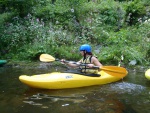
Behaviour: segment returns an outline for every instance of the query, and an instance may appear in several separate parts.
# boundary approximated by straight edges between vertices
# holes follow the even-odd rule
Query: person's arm
[[[79,66],[80,65],[80,61],[76,62],[71,61],[67,62],[66,63],[64,59],[60,60],[62,61],[62,63],[67,65],[67,66],[75,68]]]
[[[64,63],[67,65],[73,68],[75,68],[79,66],[78,62],[76,63],[69,61],[71,62]]]
[[[91,60],[91,64],[88,64],[88,67],[92,68],[93,66],[97,66],[102,67],[103,66],[98,60],[96,57],[92,57]]]

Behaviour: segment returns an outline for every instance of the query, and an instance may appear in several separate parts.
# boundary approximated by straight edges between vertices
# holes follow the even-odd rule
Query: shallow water
[[[144,75],[144,70],[139,72],[135,71],[130,71],[127,77],[120,81],[114,83],[98,86],[93,86],[81,88],[70,89],[56,90],[48,90],[36,89],[30,88],[19,81],[18,77],[23,74],[31,75],[36,74],[46,73],[63,69],[64,68],[55,67],[48,65],[39,64],[36,68],[35,66],[25,67],[26,68],[17,66],[13,67],[0,67],[0,77],[1,75],[0,84],[0,113],[150,113],[150,81],[147,80]]]

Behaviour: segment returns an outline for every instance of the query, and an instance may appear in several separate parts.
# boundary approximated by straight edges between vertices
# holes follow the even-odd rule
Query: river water
[[[0,67],[0,78],[1,76],[0,83],[0,113],[150,113],[150,81],[147,80],[144,75],[144,70],[129,70],[128,69],[129,73],[124,79],[114,83],[104,85],[94,86],[79,88],[72,89],[54,90],[34,89],[27,86],[23,84],[19,81],[18,77],[23,74],[29,75],[47,73],[54,71],[62,70],[65,69],[56,66],[54,67],[50,65],[44,64],[40,64],[37,66],[29,66],[21,67],[17,65],[12,67],[8,66]]]

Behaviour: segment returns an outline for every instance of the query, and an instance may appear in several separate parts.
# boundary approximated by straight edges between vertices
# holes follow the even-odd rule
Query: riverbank
[[[20,60],[20,61],[25,60],[38,60],[39,56],[43,53],[47,53],[52,55],[58,58],[64,58],[68,60],[77,60],[80,58],[79,51],[79,47],[83,44],[90,44],[92,48],[92,52],[104,65],[108,62],[117,65],[118,62],[124,58],[123,62],[127,65],[132,61],[136,61],[137,64],[142,65],[149,65],[150,59],[150,34],[149,30],[150,26],[150,22],[148,20],[149,14],[148,16],[149,7],[148,0],[141,0],[140,2],[130,1],[126,1],[122,2],[111,0],[87,1],[83,0],[83,1],[74,2],[73,0],[69,1],[64,0],[66,1],[56,2],[53,5],[50,1],[40,2],[36,4],[28,5],[31,3],[17,3],[21,5],[18,10],[16,6],[13,11],[14,4],[13,6],[7,6],[4,8],[7,2],[2,5],[1,20],[3,20],[0,24],[1,25],[0,36],[1,43],[0,48],[0,55],[1,59]],[[24,11],[20,11],[20,7],[25,8]],[[31,7],[30,12],[26,6]],[[8,4],[13,4],[13,1],[9,2]],[[28,11],[26,14],[22,15],[22,13]],[[52,6],[55,10],[51,10]],[[26,7],[22,7],[23,4]],[[20,12],[22,16],[19,15]]]

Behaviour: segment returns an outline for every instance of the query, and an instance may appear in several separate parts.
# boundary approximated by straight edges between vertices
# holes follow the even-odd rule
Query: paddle
[[[59,61],[61,62],[61,60],[57,59],[56,59],[52,56],[48,54],[41,54],[40,57],[40,61],[45,62]],[[69,61],[64,61],[65,63],[69,63],[70,62],[74,64],[77,64],[77,62]]]
[[[101,67],[95,66],[94,65],[93,69],[100,69],[113,76],[123,77],[127,75],[128,72],[127,71],[125,68],[116,66],[104,66],[100,68]],[[62,60],[56,59],[52,56],[48,54],[41,54],[40,57],[40,61],[45,62],[60,61]],[[88,64],[78,64],[77,62],[69,61],[64,61],[67,63],[71,63],[76,64],[80,66],[83,65],[81,66],[85,65],[84,66]]]

